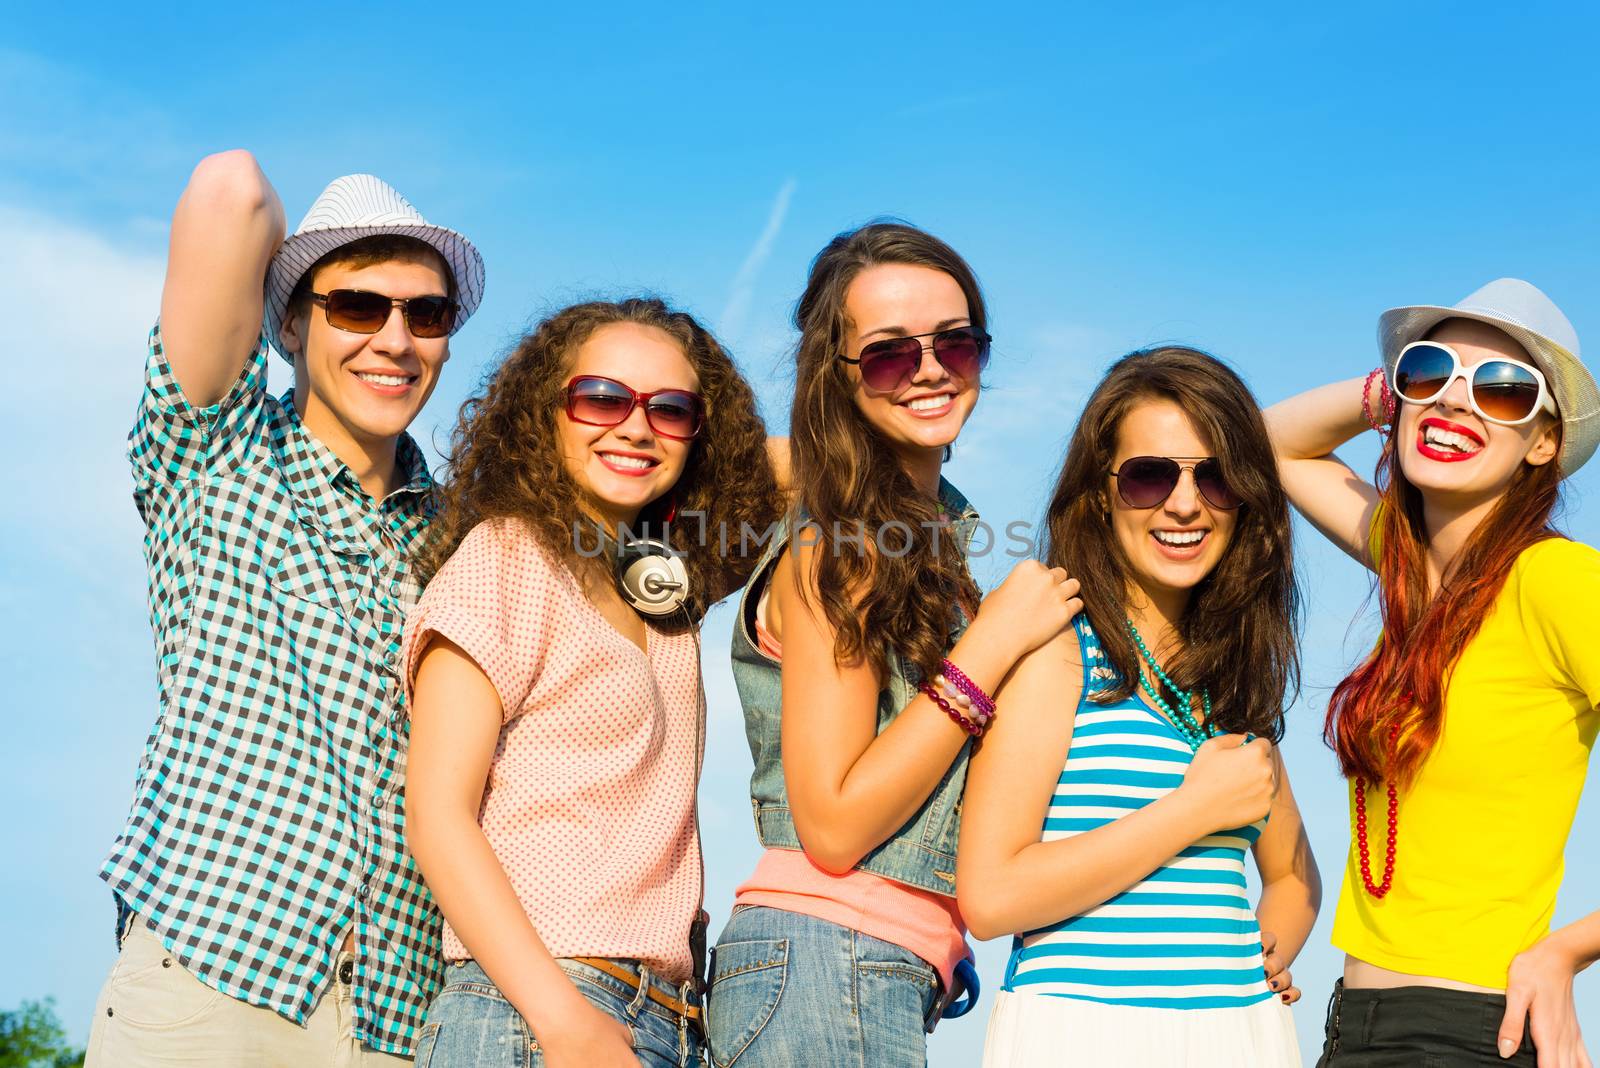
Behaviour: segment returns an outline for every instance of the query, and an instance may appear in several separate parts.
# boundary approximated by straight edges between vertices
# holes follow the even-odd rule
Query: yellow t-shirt
[[[1445,690],[1442,733],[1411,787],[1399,793],[1396,867],[1391,891],[1380,902],[1363,888],[1353,833],[1331,941],[1356,959],[1397,971],[1504,989],[1512,957],[1547,936],[1564,868],[1563,855],[1600,723],[1600,552],[1586,545],[1554,537],[1522,551],[1481,628],[1464,650]],[[1380,881],[1385,848],[1387,803],[1382,785],[1366,798],[1372,879]]]

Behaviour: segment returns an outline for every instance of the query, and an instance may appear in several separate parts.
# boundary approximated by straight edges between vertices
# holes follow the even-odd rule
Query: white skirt
[[[1000,991],[988,1022],[983,1068],[1029,1068],[1047,1066],[1145,1068],[1300,1068],[1302,1063],[1290,1008],[1275,997],[1246,1007],[1207,1009],[1169,1009],[1114,1005],[1073,998]]]

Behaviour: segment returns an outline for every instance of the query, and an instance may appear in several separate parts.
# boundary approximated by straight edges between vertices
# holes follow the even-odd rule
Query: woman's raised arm
[[[1285,490],[1295,508],[1328,539],[1356,560],[1369,567],[1368,532],[1379,498],[1377,489],[1354,472],[1333,453],[1335,449],[1371,427],[1363,410],[1364,378],[1355,378],[1318,387],[1274,404],[1263,412]],[[1369,405],[1380,404],[1378,385],[1373,383]]]

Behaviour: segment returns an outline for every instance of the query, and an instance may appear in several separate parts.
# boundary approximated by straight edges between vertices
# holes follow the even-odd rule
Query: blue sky
[[[718,328],[757,385],[775,429],[786,421],[788,317],[810,258],[833,233],[882,213],[903,217],[945,236],[975,264],[989,294],[996,347],[988,388],[948,470],[990,520],[1035,519],[1086,391],[1109,360],[1134,347],[1171,339],[1207,347],[1239,367],[1263,401],[1373,366],[1375,317],[1392,304],[1453,301],[1499,275],[1525,276],[1553,296],[1600,355],[1595,38],[1600,18],[1582,5],[1344,5],[1301,16],[1263,6],[1151,5],[1136,19],[1050,6],[811,5],[665,8],[360,5],[224,12],[224,6],[13,8],[0,49],[0,272],[13,314],[0,433],[13,472],[0,519],[0,644],[12,696],[0,789],[7,863],[0,872],[0,941],[19,965],[0,972],[0,1006],[50,993],[78,1036],[112,957],[110,898],[94,875],[127,806],[138,751],[156,712],[139,538],[121,446],[137,400],[144,334],[156,311],[167,219],[193,163],[215,149],[249,147],[279,188],[293,225],[331,176],[368,170],[391,180],[431,218],[473,235],[489,264],[486,303],[454,342],[455,357],[417,435],[432,441],[491,360],[538,314],[594,293],[662,292]],[[1305,690],[1284,749],[1331,896],[1295,976],[1308,993],[1296,1018],[1307,1053],[1319,1044],[1323,1004],[1339,963],[1325,938],[1347,839],[1342,786],[1316,732],[1327,693],[1373,635],[1364,575],[1305,530],[1298,550],[1308,601]],[[727,609],[706,624],[711,726],[703,800],[710,906],[719,924],[757,852],[744,792],[749,763],[726,657]],[[1592,787],[1574,826],[1558,922],[1600,907],[1600,804]],[[1600,463],[1569,482],[1566,527],[1578,539],[1600,543]],[[987,1006],[934,1036],[934,1065],[974,1062]],[[1580,977],[1577,993],[1592,1047],[1600,1033],[1600,979]],[[998,942],[979,950],[991,991],[1005,953]],[[1003,557],[979,564],[980,580],[997,582]],[[1347,457],[1369,469],[1374,451],[1363,441]]]

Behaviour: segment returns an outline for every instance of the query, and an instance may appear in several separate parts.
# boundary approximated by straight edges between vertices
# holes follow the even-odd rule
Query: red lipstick
[[[1419,421],[1416,442],[1416,450],[1423,456],[1437,462],[1451,463],[1464,461],[1474,458],[1486,443],[1481,435],[1464,426],[1435,417],[1428,417]],[[1426,430],[1431,427],[1462,436],[1475,443],[1479,449],[1472,451],[1457,451],[1453,449],[1443,449],[1430,445],[1426,441]]]

